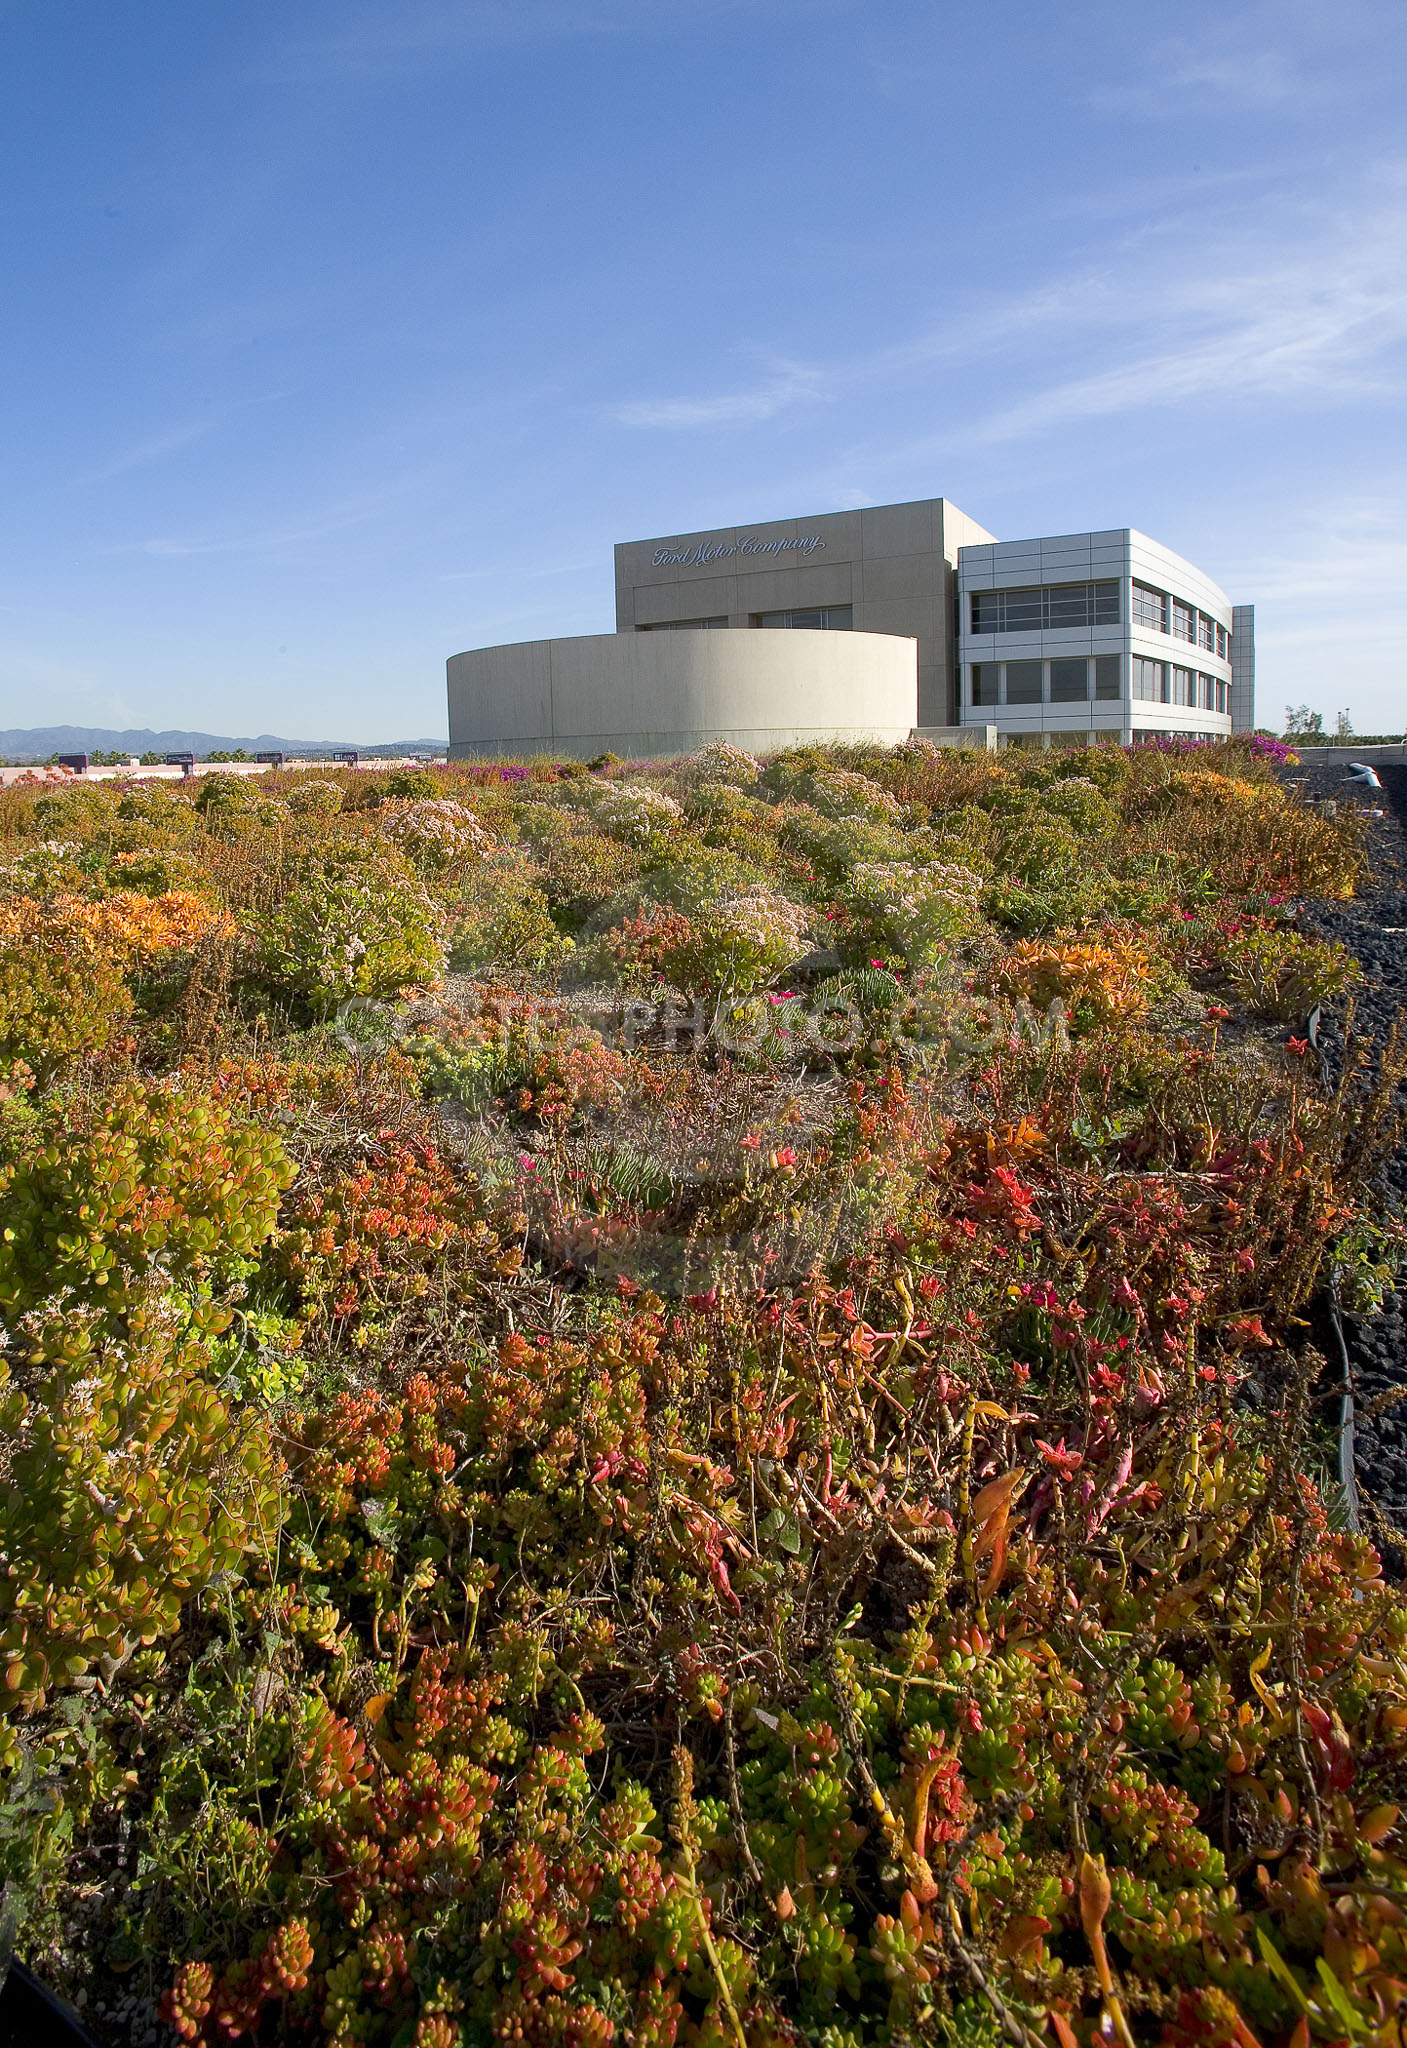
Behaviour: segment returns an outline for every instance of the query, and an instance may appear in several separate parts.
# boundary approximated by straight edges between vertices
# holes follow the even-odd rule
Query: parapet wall
[[[636,632],[506,644],[457,654],[447,664],[451,758],[545,752],[588,758],[608,750],[629,758],[677,755],[719,738],[754,752],[835,739],[877,739],[891,744],[906,738],[917,722],[917,642],[892,635],[835,631],[733,629]]]

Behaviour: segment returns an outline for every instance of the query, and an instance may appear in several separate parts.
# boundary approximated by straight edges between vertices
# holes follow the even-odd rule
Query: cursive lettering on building
[[[815,534],[765,541],[753,536],[745,536],[733,543],[705,541],[692,548],[657,548],[652,557],[652,566],[703,566],[738,555],[779,555],[788,551],[808,555],[826,546],[826,540]]]

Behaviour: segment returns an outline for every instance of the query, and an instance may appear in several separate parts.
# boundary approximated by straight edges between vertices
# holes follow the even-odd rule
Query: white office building
[[[1219,737],[1253,726],[1253,606],[1235,606],[1202,570],[1134,529],[963,546],[958,565],[958,659],[962,723],[995,723],[1007,737],[1041,745],[1051,738]]]
[[[943,498],[622,543],[616,547],[616,633],[469,650],[448,661],[450,756],[546,751],[664,756],[722,737],[758,752],[812,739],[897,738],[914,729],[958,741],[980,729],[1014,743],[1040,746],[1165,735],[1221,736],[1253,726],[1253,608],[1232,604],[1205,572],[1132,529],[1002,542]]]

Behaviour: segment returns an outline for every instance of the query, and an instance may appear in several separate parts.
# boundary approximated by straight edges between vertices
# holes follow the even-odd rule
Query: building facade
[[[918,695],[914,639],[874,632],[665,632],[582,636],[472,650],[449,659],[450,756],[551,753],[590,759],[609,751],[626,758],[678,755],[720,738],[754,753],[837,739],[864,738],[895,744],[912,731]]]
[[[922,727],[958,724],[954,635],[956,582],[960,550],[965,544],[990,542],[994,537],[948,501],[942,498],[618,544],[615,551],[617,633],[642,633],[682,627],[839,629],[903,636],[916,642],[918,702],[915,722]]]
[[[1254,725],[1254,610],[1232,602],[1202,570],[1133,529],[964,546],[959,558],[957,648],[962,721],[996,725],[1007,737],[1044,745],[1051,738],[1223,737]]]
[[[1002,543],[943,498],[622,543],[615,548],[616,633],[468,651],[448,661],[451,756],[539,750],[640,755],[685,751],[720,736],[762,751],[807,739],[888,737],[916,729],[957,740],[982,733],[1029,745],[1181,735],[1216,737],[1254,726],[1254,617],[1191,563],[1131,528]]]

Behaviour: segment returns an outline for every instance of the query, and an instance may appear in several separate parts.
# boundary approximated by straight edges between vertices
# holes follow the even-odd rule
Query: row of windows
[[[1229,657],[1230,637],[1226,628],[1187,602],[1134,580],[1132,587],[1132,619],[1135,624],[1188,643],[1225,659]]]
[[[1132,742],[1137,743],[1142,741],[1175,739],[1211,743],[1215,737],[1194,729],[1175,729],[1164,726],[1150,727],[1132,726],[1131,731]]]
[[[853,630],[853,606],[846,605],[810,609],[769,612],[753,615],[749,624],[763,628],[830,630]],[[716,629],[727,628],[729,622],[726,615],[682,620],[660,622],[640,628],[645,631]]]
[[[1229,706],[1229,686],[1222,680],[1184,667],[1134,656],[1132,694],[1136,701],[1156,702],[1227,713]]]
[[[970,593],[971,632],[976,633],[1027,632],[1120,623],[1119,583],[1111,582],[1053,585],[1011,590],[974,591]]]
[[[1090,702],[1092,670],[1094,701],[1118,701],[1121,693],[1121,656],[1111,656],[972,664],[970,704],[976,707]]]
[[[751,616],[750,625],[766,628],[826,630],[853,630],[853,606],[846,605],[800,610],[767,612]],[[661,622],[639,628],[644,631],[724,629],[730,624],[727,615]]]
[[[785,628],[853,630],[853,606],[846,605],[816,609],[767,612],[756,616],[756,623],[763,628]]]

